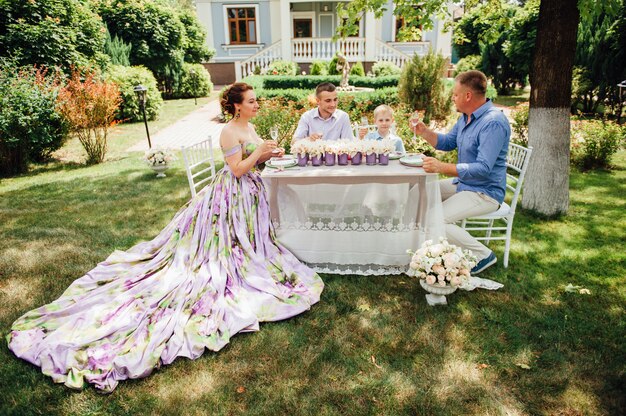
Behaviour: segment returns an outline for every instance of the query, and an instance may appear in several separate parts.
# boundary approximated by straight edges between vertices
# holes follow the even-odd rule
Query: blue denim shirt
[[[489,100],[471,114],[469,123],[466,122],[466,117],[463,113],[449,133],[445,134],[438,134],[436,149],[446,151],[458,148],[458,162],[456,166],[458,171],[457,192],[464,191],[472,191],[486,194],[501,204],[503,202],[506,190],[506,158],[511,132],[509,122],[505,115]]]

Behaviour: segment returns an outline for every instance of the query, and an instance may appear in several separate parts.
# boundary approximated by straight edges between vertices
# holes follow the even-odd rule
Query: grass
[[[530,89],[526,88],[527,89],[518,89],[511,91],[511,94],[507,95],[499,95],[493,100],[495,104],[509,107],[513,107],[521,103],[529,101]]]
[[[517,214],[509,269],[496,265],[483,274],[506,285],[499,291],[458,292],[450,296],[448,307],[430,308],[418,283],[405,276],[374,277],[321,275],[326,284],[321,301],[306,313],[284,322],[263,324],[260,332],[238,335],[219,353],[207,352],[197,360],[179,359],[144,379],[122,382],[112,395],[100,395],[91,387],[77,393],[54,383],[37,368],[13,356],[4,342],[0,344],[0,415],[57,415],[206,414],[305,415],[366,414],[395,415],[507,414],[594,415],[623,414],[626,410],[626,324],[625,211],[626,151],[615,156],[615,170],[571,174],[571,206],[568,217],[546,220],[522,211]],[[141,126],[118,126],[119,142],[112,143],[112,158],[105,163],[89,167],[67,162],[50,164],[26,175],[0,182],[0,333],[7,334],[13,321],[27,311],[57,298],[73,280],[85,274],[116,249],[124,249],[154,236],[190,196],[181,161],[160,181],[137,160],[139,155],[122,151],[143,138]],[[570,283],[588,288],[592,294],[569,293],[563,288]],[[497,254],[501,257],[503,245],[494,245]]]

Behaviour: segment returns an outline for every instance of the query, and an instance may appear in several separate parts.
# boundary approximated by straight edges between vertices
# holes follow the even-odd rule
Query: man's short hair
[[[457,75],[455,79],[458,82],[462,85],[472,90],[475,94],[483,96],[486,95],[487,85],[487,79],[484,73],[480,71],[476,70],[471,70],[469,71],[463,72]]]
[[[320,92],[334,92],[336,89],[335,85],[329,82],[324,82],[319,84],[316,88],[315,93],[316,97],[319,97]]]

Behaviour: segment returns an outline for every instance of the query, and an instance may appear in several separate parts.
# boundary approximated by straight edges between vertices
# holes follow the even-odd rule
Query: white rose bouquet
[[[144,154],[143,160],[150,166],[160,166],[170,164],[168,163],[176,159],[169,149],[152,148],[152,149],[147,150]]]
[[[311,157],[320,156],[324,153],[325,149],[325,143],[320,140],[316,141],[309,141],[308,146],[308,152]]]
[[[387,138],[380,141],[379,142],[379,154],[388,154],[394,151],[395,151],[395,144],[392,139]]]
[[[363,152],[363,142],[359,140],[349,140],[346,145],[347,151],[350,155],[351,157],[355,157],[357,153],[362,152]]]
[[[438,244],[433,244],[432,240],[427,240],[415,253],[409,252],[413,254],[407,274],[425,280],[430,285],[445,287],[446,286],[458,286],[467,281],[470,276],[470,270],[476,265],[476,258],[467,250],[463,250],[455,245],[449,244],[447,240],[442,238]]]
[[[380,152],[378,152],[379,146],[378,141],[374,140],[363,140],[362,143],[363,147],[362,152],[369,155],[372,154],[376,154]]]
[[[309,152],[309,144],[313,142],[306,139],[302,139],[294,142],[291,147],[291,152],[294,154],[298,154],[303,155]]]

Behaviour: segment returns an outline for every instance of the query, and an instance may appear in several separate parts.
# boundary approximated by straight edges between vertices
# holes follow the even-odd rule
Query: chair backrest
[[[507,171],[507,189],[513,192],[513,194],[510,206],[511,208],[511,212],[515,212],[516,205],[520,194],[523,182],[532,152],[532,147],[526,148],[517,144],[509,143],[509,148],[506,161]]]
[[[192,197],[195,197],[198,191],[210,181],[215,175],[215,164],[212,145],[212,139],[210,135],[208,139],[193,145],[181,148],[183,158]]]

